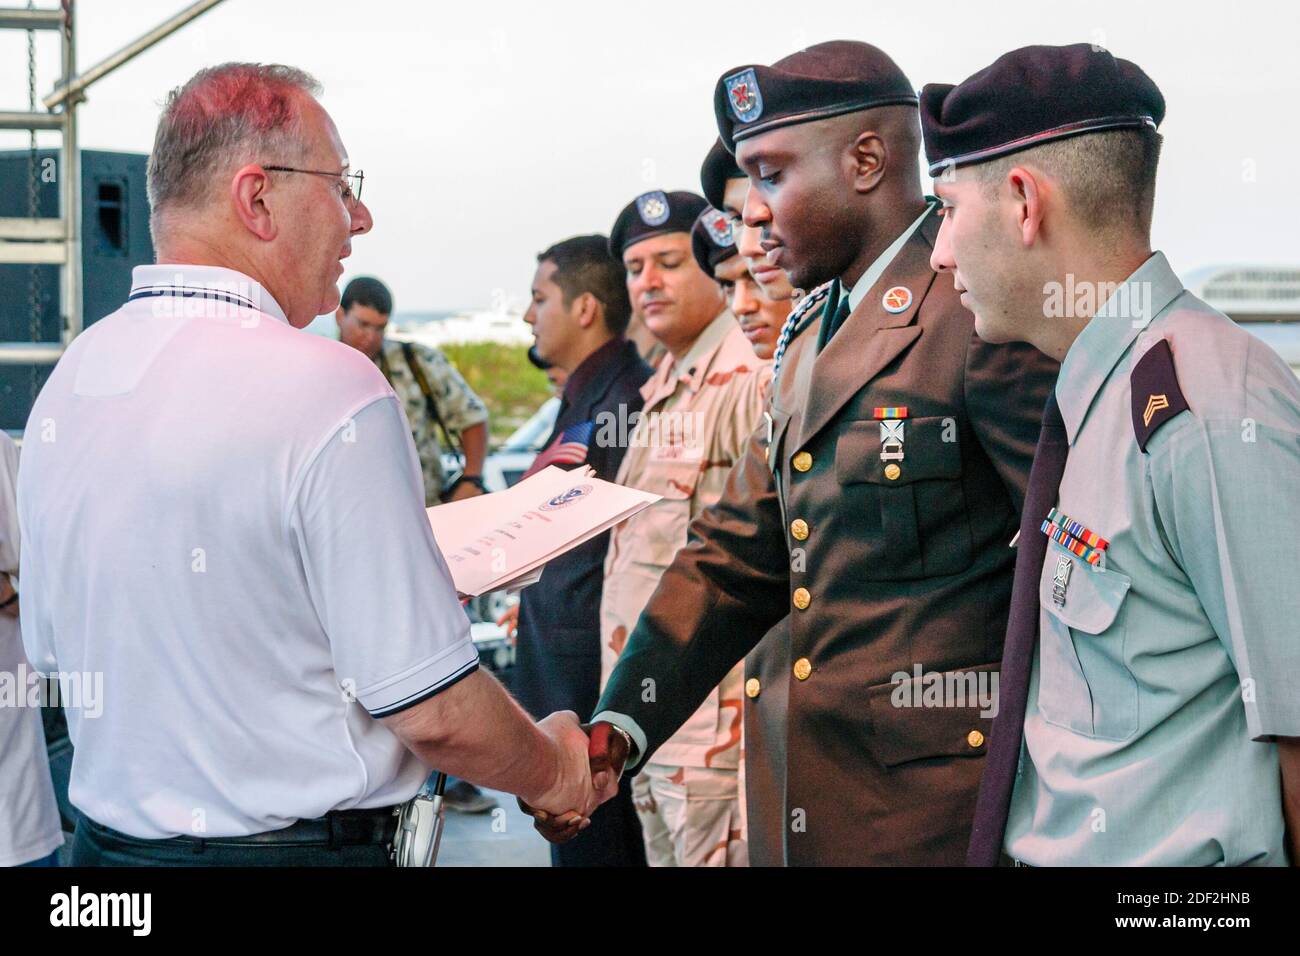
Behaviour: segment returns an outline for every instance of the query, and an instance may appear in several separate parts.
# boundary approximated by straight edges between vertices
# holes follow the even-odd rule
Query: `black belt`
[[[396,833],[398,818],[393,807],[333,811],[320,818],[300,820],[283,829],[251,835],[205,838],[182,836],[160,840],[147,840],[121,833],[83,815],[82,820],[115,839],[138,844],[186,846],[196,853],[202,853],[207,846],[242,846],[321,845],[332,847],[371,845],[386,845],[391,843]]]

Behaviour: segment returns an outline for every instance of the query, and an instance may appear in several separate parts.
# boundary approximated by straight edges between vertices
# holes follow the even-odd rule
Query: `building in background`
[[[1300,266],[1241,265],[1207,267],[1190,272],[1185,284],[1190,291],[1237,322],[1271,347],[1300,375]]]

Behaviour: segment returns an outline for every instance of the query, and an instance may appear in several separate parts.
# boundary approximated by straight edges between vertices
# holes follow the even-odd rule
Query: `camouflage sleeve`
[[[440,350],[422,346],[418,350],[418,356],[427,373],[441,417],[448,430],[457,434],[488,420],[488,412],[484,403],[469,386],[456,368]]]

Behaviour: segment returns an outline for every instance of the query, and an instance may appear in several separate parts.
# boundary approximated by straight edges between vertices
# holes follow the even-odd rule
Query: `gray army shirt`
[[[1040,637],[1029,690],[1023,749],[1004,844],[1007,854],[1034,865],[1147,865],[1286,864],[1276,736],[1300,736],[1300,409],[1300,381],[1271,349],[1185,290],[1161,253],[1156,253],[1120,286],[1074,342],[1062,365],[1056,391],[1071,447],[1056,510],[1109,542],[1096,566],[1051,541],[1040,580]],[[1133,396],[1130,375],[1140,358],[1167,339],[1177,379],[1174,389]],[[1136,431],[1176,400],[1180,388],[1189,410],[1168,417],[1140,446]]]

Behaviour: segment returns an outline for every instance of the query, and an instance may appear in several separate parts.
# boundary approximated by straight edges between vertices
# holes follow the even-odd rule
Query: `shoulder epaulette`
[[[810,323],[816,314],[818,306],[824,304],[830,292],[833,279],[816,287],[803,298],[799,302],[787,318],[782,328],[774,354],[773,377],[777,374],[785,351],[791,340],[799,335]]]
[[[1178,382],[1171,349],[1167,339],[1161,339],[1144,354],[1133,367],[1130,376],[1132,421],[1139,448],[1144,452],[1152,436],[1163,424],[1189,408]]]

